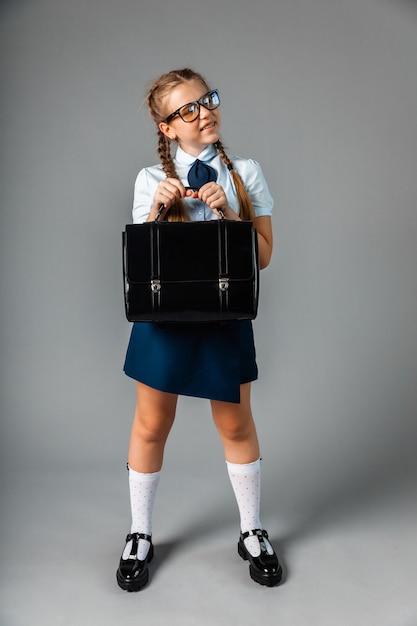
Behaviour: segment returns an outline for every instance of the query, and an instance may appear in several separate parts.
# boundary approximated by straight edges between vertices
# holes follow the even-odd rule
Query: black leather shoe
[[[121,557],[119,567],[116,574],[118,585],[124,590],[132,592],[137,591],[145,587],[149,579],[148,563],[152,561],[154,554],[154,550],[150,535],[139,533],[127,534],[126,543],[132,541],[131,551],[127,559]],[[143,539],[150,542],[150,547],[147,555],[144,560],[137,559],[137,552],[139,539]]]
[[[282,578],[282,569],[275,552],[271,555],[268,553],[264,538],[268,539],[268,533],[264,530],[256,529],[241,534],[238,544],[238,553],[243,559],[249,561],[249,570],[251,578],[258,583],[270,587],[278,585]],[[245,547],[244,541],[248,536],[257,536],[260,544],[261,554],[254,558]]]

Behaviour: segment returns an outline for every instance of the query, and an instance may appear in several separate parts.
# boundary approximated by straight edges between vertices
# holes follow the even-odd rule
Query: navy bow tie
[[[217,173],[215,169],[208,165],[197,159],[192,165],[189,171],[188,176],[188,182],[191,188],[198,190],[204,185],[209,182],[215,182],[217,179]]]

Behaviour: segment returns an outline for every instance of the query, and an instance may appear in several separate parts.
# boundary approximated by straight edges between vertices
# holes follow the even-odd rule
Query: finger
[[[155,198],[155,204],[160,205],[164,205],[166,209],[171,208],[171,207],[174,203],[178,201],[178,200],[175,196],[175,195],[167,193],[160,193]]]
[[[221,201],[225,196],[223,188],[215,182],[209,182],[200,188],[198,196],[204,202],[210,206],[210,203]]]
[[[159,188],[164,189],[174,194],[179,198],[184,197],[185,195],[185,188],[179,179],[167,178],[159,183]]]
[[[215,190],[222,190],[221,186],[214,182],[210,182],[205,184],[198,190],[199,196],[202,195],[209,193],[211,190],[212,194]]]
[[[156,196],[159,201],[169,206],[178,201],[185,195],[185,189],[180,181],[176,181],[171,179],[167,179],[162,181],[158,187]]]
[[[179,193],[181,198],[186,196],[185,195],[186,191],[184,186],[180,180],[171,178],[166,180],[170,185],[174,186]]]
[[[215,195],[211,189],[204,186],[198,192],[198,198],[203,202],[209,205],[209,201],[214,199]]]
[[[221,207],[225,202],[226,200],[224,194],[220,192],[216,191],[213,193],[208,193],[204,195],[204,197],[203,201],[212,209]]]
[[[185,189],[180,181],[168,180],[163,182],[162,188],[165,192],[170,194],[170,195],[178,200],[185,196]]]

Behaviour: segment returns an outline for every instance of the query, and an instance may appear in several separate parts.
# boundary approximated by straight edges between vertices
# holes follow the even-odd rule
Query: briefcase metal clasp
[[[220,278],[219,281],[219,287],[220,291],[227,291],[229,287],[229,279],[227,278]]]
[[[158,293],[161,289],[161,283],[159,279],[155,279],[151,280],[151,291],[155,293]]]

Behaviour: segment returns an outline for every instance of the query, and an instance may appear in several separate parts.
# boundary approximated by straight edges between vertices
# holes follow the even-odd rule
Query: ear
[[[161,132],[165,135],[170,139],[174,141],[175,139],[176,141],[176,134],[170,125],[165,122],[160,122],[158,126]]]

